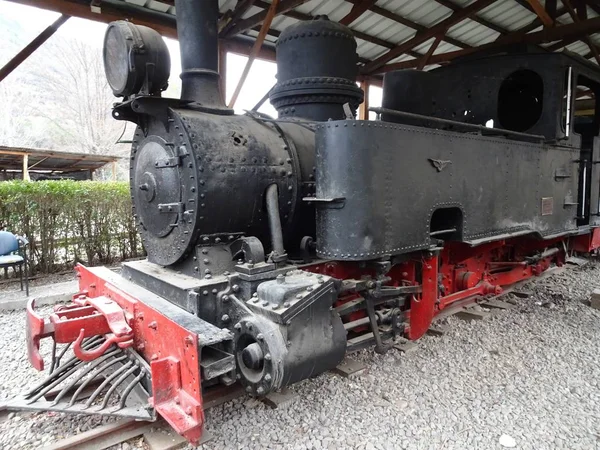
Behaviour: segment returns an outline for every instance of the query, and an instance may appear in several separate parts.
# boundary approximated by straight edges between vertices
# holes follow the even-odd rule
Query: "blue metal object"
[[[26,238],[17,236],[7,231],[0,231],[0,268],[4,268],[7,277],[9,267],[13,267],[15,274],[18,266],[19,270],[21,289],[23,291],[23,278],[25,278],[26,295],[29,296],[28,272],[27,265],[26,246],[29,242]],[[25,270],[25,275],[23,274],[23,270]]]
[[[6,231],[0,231],[0,256],[8,255],[9,254],[15,252],[19,250],[19,241],[16,235]]]

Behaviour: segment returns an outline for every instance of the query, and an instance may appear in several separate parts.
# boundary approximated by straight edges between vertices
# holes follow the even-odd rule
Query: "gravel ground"
[[[74,270],[63,273],[50,274],[37,277],[29,280],[30,287],[42,286],[74,280],[76,278]],[[1,275],[2,279],[0,285],[0,293],[12,291],[20,290],[20,282],[18,277],[6,279],[5,280],[3,271]]]
[[[534,295],[524,299],[512,297],[518,307],[511,311],[494,311],[489,320],[465,322],[453,317],[448,319],[448,332],[442,337],[426,337],[420,340],[418,349],[405,355],[393,350],[382,356],[366,350],[351,356],[366,363],[368,370],[364,375],[347,379],[328,373],[295,385],[290,389],[299,395],[293,403],[278,409],[271,409],[255,399],[241,398],[207,411],[207,430],[215,436],[204,449],[244,448],[455,449],[501,449],[510,447],[522,449],[600,449],[600,312],[587,306],[591,291],[600,286],[600,262],[594,261],[586,266],[575,268],[549,278],[533,282],[524,288]],[[41,442],[49,442],[88,429],[108,420],[43,414],[18,414],[0,425],[0,448],[38,448]],[[0,314],[0,376],[2,386],[0,400],[16,394],[35,377],[35,371],[28,366],[23,345],[24,333],[24,311]],[[138,439],[127,444],[125,448],[141,446]]]

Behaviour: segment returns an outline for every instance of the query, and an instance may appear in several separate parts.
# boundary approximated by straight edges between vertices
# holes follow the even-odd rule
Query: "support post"
[[[369,93],[370,81],[368,77],[365,77],[361,83],[361,87],[364,92],[364,98],[363,102],[359,106],[359,120],[368,120],[369,112]]]
[[[30,179],[28,167],[28,155],[26,152],[23,156],[23,164],[22,168],[23,174],[23,180],[26,181],[30,181]]]
[[[116,161],[112,161],[112,181],[116,181],[117,179],[117,166]]]
[[[441,40],[441,36],[439,36],[435,38],[435,39],[428,50],[426,54],[421,58],[416,69],[422,71],[424,68],[428,63],[431,57],[437,48]]]
[[[36,50],[44,43],[71,17],[63,14],[51,25],[44,30],[25,47],[3,67],[0,70],[0,82],[10,74]]]
[[[273,1],[268,11],[265,19],[248,58],[245,68],[233,94],[228,107],[233,109],[253,63],[257,56],[261,48],[272,21],[275,16],[279,2],[279,0],[273,0]]]

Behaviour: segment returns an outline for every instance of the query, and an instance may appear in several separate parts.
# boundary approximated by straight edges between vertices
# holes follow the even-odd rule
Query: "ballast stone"
[[[594,309],[600,310],[600,289],[596,289],[592,292],[590,302],[590,306]]]

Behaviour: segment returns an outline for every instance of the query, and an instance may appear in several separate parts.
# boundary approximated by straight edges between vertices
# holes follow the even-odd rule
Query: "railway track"
[[[174,432],[167,423],[161,420],[154,422],[146,422],[129,419],[123,419],[59,441],[45,447],[44,450],[103,450],[135,438],[143,438],[149,450],[174,450],[187,444],[186,440]],[[532,280],[526,280],[507,288],[499,295],[478,300],[470,299],[462,301],[445,310],[437,316],[432,325],[430,334],[443,334],[443,330],[436,326],[436,322],[450,316],[459,316],[463,315],[465,319],[484,319],[489,313],[482,314],[473,311],[472,307],[477,304],[492,309],[507,309],[512,306],[502,300],[512,293],[518,294],[520,287]],[[204,410],[209,409],[246,394],[244,390],[239,384],[231,386],[219,386],[211,389],[204,396]],[[361,373],[367,368],[362,364],[352,364],[348,367],[343,366],[348,362],[352,363],[351,359],[340,365],[335,372],[344,376]],[[534,280],[540,280],[567,270],[568,266],[550,268]],[[0,423],[8,419],[10,412],[5,405],[0,404]],[[416,343],[394,345],[397,350],[406,351],[415,347]],[[34,416],[35,412],[20,412],[21,417]],[[92,384],[85,389],[91,394],[97,386]],[[212,438],[206,431],[202,442],[206,442]],[[52,399],[56,392],[47,394],[47,399]]]
[[[188,443],[185,439],[174,432],[167,423],[161,420],[154,422],[137,421],[132,419],[124,419],[66,438],[45,447],[41,450],[103,450],[141,436],[150,450],[172,450],[180,448]],[[204,397],[204,409],[206,410],[220,405],[235,398],[242,396],[245,392],[241,385],[236,384],[228,387],[220,386],[210,390]],[[0,404],[0,423],[7,420],[11,411],[7,410],[5,405]],[[212,437],[205,431],[201,443],[207,442]],[[36,412],[20,412],[21,417],[33,416]],[[90,386],[87,390],[93,391],[94,386]],[[52,399],[52,393],[47,396]]]

